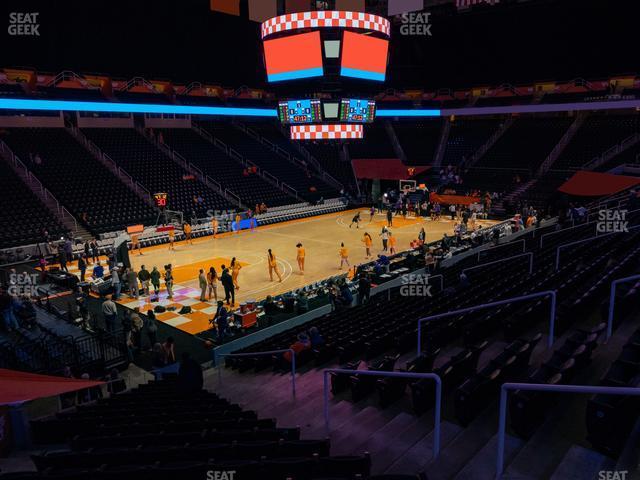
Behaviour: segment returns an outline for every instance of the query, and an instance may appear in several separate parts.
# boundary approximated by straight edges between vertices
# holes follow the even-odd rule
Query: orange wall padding
[[[446,204],[467,205],[480,202],[480,198],[475,196],[453,195],[443,195],[435,193],[430,193],[430,202],[437,202],[442,204]]]

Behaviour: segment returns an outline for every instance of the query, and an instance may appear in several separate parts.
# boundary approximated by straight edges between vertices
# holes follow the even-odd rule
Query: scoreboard
[[[375,101],[364,99],[342,99],[340,109],[340,121],[350,123],[368,123],[373,122],[375,115]]]
[[[166,208],[167,204],[167,193],[161,192],[163,193],[154,193],[154,200],[157,207],[158,208],[162,210]]]
[[[321,101],[317,99],[303,99],[299,100],[288,100],[279,102],[278,114],[281,122],[284,124],[299,124],[320,122],[322,120],[321,109]]]

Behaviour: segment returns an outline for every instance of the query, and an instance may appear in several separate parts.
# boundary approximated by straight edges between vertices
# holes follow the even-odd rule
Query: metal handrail
[[[640,280],[640,274],[622,278],[612,281],[610,289],[610,297],[608,314],[607,327],[606,340],[609,340],[612,335],[613,322],[615,305],[615,297],[617,285],[628,282],[636,280]]]
[[[543,239],[546,237],[556,234],[565,232],[572,229],[586,226],[587,225],[594,224],[597,222],[595,221],[591,221],[569,227],[563,228],[562,229],[551,232],[546,233],[541,235],[540,237],[539,248],[542,248]]]
[[[565,244],[559,245],[556,250],[555,270],[557,271],[559,269],[560,259],[560,253],[562,249],[572,246],[584,243],[591,241],[605,238],[615,234],[626,233],[626,232],[612,232],[606,233],[602,235],[597,235]],[[640,227],[640,225],[636,225],[627,229],[627,231],[635,229]]]
[[[291,373],[292,395],[294,399],[296,396],[296,379],[295,381],[296,368],[295,351],[291,348],[285,349],[257,352],[243,353],[235,353],[217,354],[215,350],[213,352],[213,359],[218,371],[218,380],[220,385],[222,382],[221,365],[217,365],[217,357],[254,357],[261,356],[278,354],[287,352],[291,352]]]
[[[388,377],[395,378],[410,378],[421,379],[426,378],[434,380],[436,385],[435,396],[435,410],[433,450],[432,457],[434,459],[438,458],[440,451],[441,431],[440,433],[441,413],[442,381],[437,374],[431,373],[396,372],[367,370],[333,369],[328,369],[323,371],[324,383],[324,417],[326,434],[329,435],[330,431],[329,404],[329,386],[328,377],[330,373],[370,376]]]
[[[533,252],[527,252],[513,256],[504,258],[498,260],[485,263],[471,267],[466,268],[462,270],[462,273],[480,268],[491,265],[507,261],[525,256],[529,256],[529,274],[532,274],[533,270]]]
[[[549,349],[553,345],[555,324],[557,296],[556,291],[548,290],[501,300],[450,311],[425,317],[418,320],[417,345],[417,354],[420,355],[422,350],[421,343],[422,323],[431,320],[435,320],[451,316],[455,316],[479,310],[533,299],[550,296],[551,297],[550,314],[550,321],[548,345]]]
[[[498,441],[496,464],[496,479],[500,479],[504,471],[504,458],[506,426],[507,402],[507,395],[509,390],[538,391],[542,392],[565,393],[594,394],[640,396],[640,389],[629,387],[613,387],[557,384],[556,385],[544,384],[506,383],[501,386],[499,414]]]
[[[499,245],[484,249],[478,251],[477,259],[479,262],[481,253],[487,252],[491,250],[508,246],[512,246],[516,244],[522,243],[522,252],[524,253],[526,250],[526,244],[525,239],[519,239],[514,241]]]

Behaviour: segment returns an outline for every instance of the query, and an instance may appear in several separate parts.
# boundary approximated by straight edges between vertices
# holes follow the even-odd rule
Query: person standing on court
[[[114,292],[113,296],[113,300],[118,300],[120,295],[121,289],[121,283],[119,275],[119,270],[116,266],[110,271],[111,277],[111,281]]]
[[[150,273],[150,281],[154,288],[154,291],[155,295],[158,295],[160,291],[160,273],[155,265]]]
[[[134,268],[128,268],[126,273],[127,275],[127,281],[129,288],[131,298],[139,299],[139,291],[138,276]]]
[[[139,280],[143,290],[143,295],[150,295],[150,283],[151,277],[150,272],[146,269],[144,265],[141,265],[141,269],[138,273],[138,280]]]
[[[275,273],[276,274],[278,278],[280,283],[282,282],[282,278],[278,268],[276,257],[273,253],[271,249],[268,249],[268,265],[269,269],[270,281],[273,281],[273,273]]]
[[[231,275],[225,265],[222,265],[222,272],[220,278],[223,287],[225,292],[225,300],[227,304],[233,306],[235,303],[235,290],[232,276]]]
[[[341,243],[341,247],[339,250],[340,261],[340,265],[339,269],[342,270],[344,264],[346,264],[348,268],[350,265],[348,259],[348,250],[345,246],[344,243]]]
[[[389,227],[393,226],[392,223],[393,218],[393,214],[390,205],[387,211],[386,215],[387,219],[387,226]]]
[[[206,277],[203,269],[200,269],[198,278],[199,282],[199,286],[201,290],[200,301],[202,302],[206,301],[207,286],[208,286]]]
[[[385,227],[383,226],[380,236],[382,240],[383,251],[387,252],[388,246],[389,230]]]
[[[80,272],[80,281],[83,282],[85,281],[85,276],[87,267],[87,263],[85,259],[85,255],[81,254],[79,257],[78,262],[78,268]]]
[[[172,266],[173,265],[169,264],[165,266],[165,275],[164,273],[165,286],[167,290],[168,295],[167,298],[172,300],[173,296],[173,290],[172,292],[173,282]]]

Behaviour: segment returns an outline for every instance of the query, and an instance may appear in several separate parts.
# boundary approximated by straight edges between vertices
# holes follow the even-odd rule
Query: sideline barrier
[[[466,268],[462,270],[462,273],[495,264],[526,256],[529,257],[529,274],[532,274],[533,270],[533,253],[531,252],[524,253],[509,257],[494,261]]]
[[[614,280],[611,284],[610,291],[609,309],[608,314],[607,327],[606,340],[608,341],[612,335],[613,323],[615,304],[615,297],[617,285],[635,280],[640,280],[640,274],[635,275]]]
[[[471,312],[482,309],[491,308],[497,306],[538,298],[551,296],[550,315],[550,320],[548,344],[548,349],[553,345],[556,313],[556,304],[557,298],[556,291],[549,290],[521,296],[514,297],[484,304],[477,305],[430,316],[418,320],[417,349],[418,357],[422,352],[421,343],[422,323],[431,320],[439,319]]]
[[[498,443],[496,463],[496,474],[495,478],[498,480],[502,477],[504,469],[504,461],[505,439],[507,406],[507,395],[509,390],[539,391],[543,392],[566,393],[594,394],[617,395],[625,395],[640,396],[640,389],[628,387],[615,387],[572,385],[561,385],[514,383],[504,383],[501,388],[499,414]]]
[[[367,370],[333,369],[328,369],[323,371],[324,387],[324,412],[325,430],[328,437],[330,430],[329,405],[329,385],[328,378],[330,373],[385,377],[398,378],[408,378],[421,379],[426,378],[433,379],[436,385],[435,396],[435,412],[434,427],[433,450],[432,459],[438,458],[440,450],[441,431],[440,433],[441,413],[442,383],[440,378],[437,374],[431,373],[420,373],[379,371]]]
[[[218,381],[220,385],[222,382],[222,376],[221,374],[222,364],[218,365],[217,362],[218,357],[255,357],[290,352],[291,354],[291,373],[292,395],[294,399],[296,396],[296,379],[295,381],[296,366],[295,351],[290,348],[288,349],[284,349],[267,351],[244,353],[232,353],[216,354],[215,349],[213,355],[213,362],[218,371]]]

